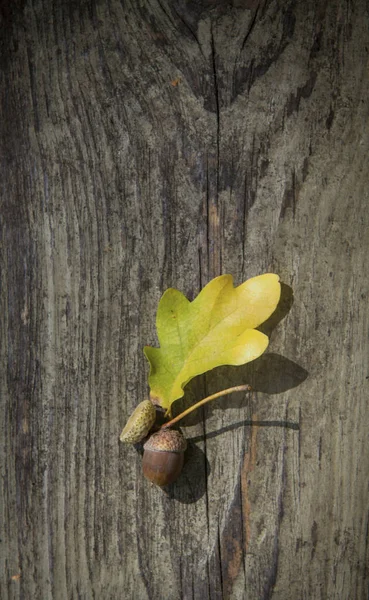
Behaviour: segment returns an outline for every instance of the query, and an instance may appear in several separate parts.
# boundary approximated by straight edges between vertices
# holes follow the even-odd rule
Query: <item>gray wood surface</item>
[[[2,0],[0,11],[0,387],[0,599],[255,600],[364,600],[368,592],[368,471],[369,467],[368,354],[369,22],[366,0],[244,0],[224,1],[114,0]],[[155,315],[159,298],[167,287],[175,286],[192,299],[213,276],[232,272],[236,283],[266,271],[278,272],[284,284],[281,307],[264,329],[273,334],[267,355],[249,367],[219,369],[191,383],[182,406],[230,385],[252,382],[254,392],[219,400],[182,424],[190,445],[182,477],[166,493],[143,480],[139,452],[118,442],[121,429],[132,409],[148,394],[148,368],[141,349],[146,344],[156,344]]]

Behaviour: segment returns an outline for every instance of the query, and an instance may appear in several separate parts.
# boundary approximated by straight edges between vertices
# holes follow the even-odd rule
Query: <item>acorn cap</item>
[[[144,450],[147,450],[157,452],[169,452],[180,453],[185,451],[187,447],[187,442],[183,435],[179,431],[170,429],[162,429],[151,436],[144,445]]]
[[[120,436],[120,441],[127,443],[136,443],[145,438],[154,424],[156,419],[156,410],[150,400],[143,400],[136,408],[128,420]]]

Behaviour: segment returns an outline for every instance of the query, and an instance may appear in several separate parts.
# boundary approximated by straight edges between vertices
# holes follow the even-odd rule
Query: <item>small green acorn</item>
[[[128,420],[120,436],[120,441],[133,444],[139,442],[145,438],[154,424],[156,419],[156,411],[154,406],[150,400],[143,400],[136,408]]]

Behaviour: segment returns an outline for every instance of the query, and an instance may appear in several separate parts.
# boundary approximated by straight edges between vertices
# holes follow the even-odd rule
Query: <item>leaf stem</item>
[[[252,389],[250,385],[246,384],[243,385],[235,386],[221,391],[213,394],[201,400],[184,411],[169,421],[163,424],[160,429],[164,429],[170,427],[189,414],[201,406],[214,399],[230,394],[234,392],[243,391],[248,391]]]

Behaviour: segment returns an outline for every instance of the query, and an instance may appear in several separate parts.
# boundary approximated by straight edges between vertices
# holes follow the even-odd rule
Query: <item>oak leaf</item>
[[[169,412],[173,402],[184,395],[184,387],[194,377],[222,365],[242,365],[259,357],[267,348],[269,340],[266,335],[255,329],[271,316],[276,308],[280,298],[280,288],[279,277],[274,274],[264,274],[248,280],[235,288],[232,275],[222,275],[209,282],[192,302],[176,289],[171,288],[165,291],[158,305],[156,323],[160,348],[144,347],[144,353],[150,364],[149,384],[152,397]]]

